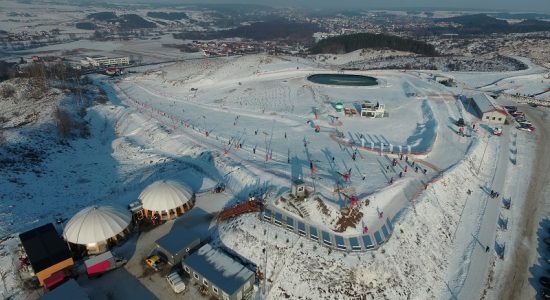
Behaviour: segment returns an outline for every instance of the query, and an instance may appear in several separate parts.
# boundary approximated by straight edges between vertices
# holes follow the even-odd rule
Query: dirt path
[[[550,180],[550,175],[548,171],[550,168],[550,162],[547,158],[547,154],[550,153],[550,127],[548,123],[544,121],[544,117],[548,114],[548,110],[543,108],[539,109],[534,109],[528,106],[525,106],[520,109],[524,111],[537,128],[537,138],[536,161],[535,167],[532,173],[528,192],[525,201],[526,201],[524,211],[520,220],[518,220],[518,225],[521,229],[521,235],[525,238],[515,247],[510,247],[511,251],[509,255],[512,261],[508,270],[511,270],[504,277],[502,285],[505,288],[500,291],[497,299],[509,300],[518,299],[530,299],[534,298],[533,290],[528,280],[532,275],[528,270],[534,263],[537,257],[537,236],[536,234],[541,215],[539,209],[543,206],[545,201],[543,188]]]

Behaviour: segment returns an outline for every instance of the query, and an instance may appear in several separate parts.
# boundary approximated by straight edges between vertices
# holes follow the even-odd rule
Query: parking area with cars
[[[517,109],[517,106],[505,106],[505,108],[510,116],[514,118],[514,119],[517,124],[516,128],[519,130],[529,132],[533,132],[537,129],[532,125],[532,122],[526,119],[525,114]]]

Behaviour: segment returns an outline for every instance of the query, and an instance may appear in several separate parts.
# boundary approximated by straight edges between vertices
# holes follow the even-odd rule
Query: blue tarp
[[[381,236],[379,231],[376,231],[374,234],[375,239],[377,244],[379,245],[383,244],[384,241]]]
[[[351,249],[358,249],[356,250],[360,249],[359,241],[358,240],[356,237],[351,237],[353,238],[349,238],[349,242],[351,247],[353,248]]]
[[[328,232],[322,231],[322,233],[323,241],[327,244],[332,244],[330,238],[330,236]]]
[[[336,235],[334,236],[335,238],[336,246],[339,248],[344,248],[344,249],[346,248],[344,240],[345,239],[341,236]]]
[[[364,235],[363,238],[363,240],[365,248],[372,248],[374,246],[372,242],[372,240],[370,236],[371,235]]]
[[[318,238],[318,233],[316,228],[314,227],[310,227],[310,236],[316,239]]]
[[[386,240],[388,239],[390,235],[389,236],[389,231],[387,229],[385,223],[382,227],[382,231],[384,235]]]

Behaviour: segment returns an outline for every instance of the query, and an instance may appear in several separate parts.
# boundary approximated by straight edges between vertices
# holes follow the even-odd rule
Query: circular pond
[[[333,85],[350,86],[373,86],[378,84],[378,80],[373,77],[360,75],[338,74],[315,74],[307,77],[309,81],[319,84]]]

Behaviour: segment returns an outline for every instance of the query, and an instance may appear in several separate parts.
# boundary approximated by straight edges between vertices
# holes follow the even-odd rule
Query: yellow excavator
[[[204,286],[206,285],[201,285],[200,290],[201,294],[205,296],[209,295],[209,291],[208,287]]]

